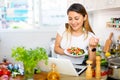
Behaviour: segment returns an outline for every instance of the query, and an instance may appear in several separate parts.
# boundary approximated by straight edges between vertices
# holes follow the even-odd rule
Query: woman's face
[[[74,31],[78,31],[76,30],[82,29],[83,23],[83,22],[85,19],[85,17],[84,17],[80,14],[74,11],[70,11],[68,14],[68,22],[70,26],[71,26]]]

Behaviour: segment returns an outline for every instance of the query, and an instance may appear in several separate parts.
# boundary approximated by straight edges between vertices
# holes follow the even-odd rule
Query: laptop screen
[[[42,71],[50,72],[49,71],[51,70],[51,66],[53,63],[56,64],[56,70],[58,73],[67,75],[78,76],[86,69],[86,66],[80,65],[73,65],[71,61],[67,59],[53,58],[49,58],[48,61],[48,65],[46,65],[42,62],[39,63],[39,65]]]

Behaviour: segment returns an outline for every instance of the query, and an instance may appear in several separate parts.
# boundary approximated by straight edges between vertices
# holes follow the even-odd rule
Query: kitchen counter
[[[60,80],[86,80],[85,77],[85,72],[83,73],[79,76],[78,77],[74,76],[64,75],[60,75]],[[34,76],[34,80],[47,80],[47,72],[42,72],[39,74],[35,74]],[[23,80],[23,76],[18,76],[16,78],[12,78],[9,80]],[[102,76],[100,80],[106,80],[106,76]],[[95,77],[91,80],[96,80]]]

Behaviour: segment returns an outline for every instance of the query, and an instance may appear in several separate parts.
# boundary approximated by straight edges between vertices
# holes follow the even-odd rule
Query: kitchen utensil
[[[114,57],[116,58],[112,58],[108,60],[108,69],[109,73],[108,71],[108,77],[118,80],[120,80],[120,57]]]
[[[103,50],[106,54],[107,51],[108,53],[110,49],[110,47],[112,43],[113,32],[111,32],[108,39],[106,40]]]

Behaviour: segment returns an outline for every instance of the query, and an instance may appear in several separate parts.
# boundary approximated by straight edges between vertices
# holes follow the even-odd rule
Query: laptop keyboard
[[[76,71],[79,72],[83,69],[77,68],[75,68]]]

